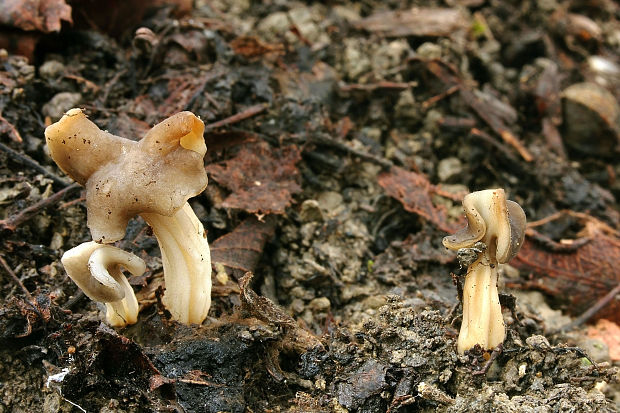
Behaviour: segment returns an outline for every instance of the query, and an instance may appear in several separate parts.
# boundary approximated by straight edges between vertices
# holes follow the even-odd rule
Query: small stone
[[[454,157],[450,157],[441,160],[438,164],[437,169],[437,173],[441,182],[447,182],[456,180],[462,175],[463,171],[463,167],[461,162],[459,158]]]
[[[262,37],[267,41],[277,41],[279,37],[285,34],[289,30],[290,24],[288,16],[285,12],[276,12],[265,17],[257,26],[257,30]]]
[[[246,341],[251,341],[253,338],[252,334],[247,330],[244,330],[239,333],[239,338]]]
[[[309,304],[309,308],[314,311],[317,312],[322,312],[327,310],[330,308],[331,304],[330,300],[326,297],[320,297],[312,300]]]
[[[406,355],[406,350],[402,349],[398,350],[396,350],[392,352],[390,360],[391,363],[396,364],[400,364],[403,360]]]
[[[563,112],[563,123],[562,138],[570,148],[588,155],[611,156],[617,152],[617,148],[620,142],[620,106],[613,94],[595,83],[586,82],[571,85],[562,92]]]
[[[421,58],[430,59],[437,59],[441,57],[442,53],[442,47],[434,43],[429,42],[425,42],[417,48],[416,52]]]
[[[54,121],[59,119],[70,109],[76,107],[80,102],[83,96],[79,93],[62,92],[55,95],[48,103],[44,104],[42,109],[43,115],[48,116]]]
[[[58,250],[62,247],[64,243],[62,234],[58,232],[54,232],[50,244],[50,248],[53,250]]]
[[[364,308],[377,309],[386,304],[386,299],[384,295],[374,295],[367,298],[363,301]]]
[[[320,194],[318,198],[318,202],[321,209],[326,212],[330,215],[334,215],[343,205],[343,199],[342,195],[336,192],[331,191],[327,191]]]
[[[65,65],[57,60],[49,60],[42,64],[39,69],[39,73],[42,78],[49,79],[55,79],[59,77],[65,70]]]
[[[298,298],[295,298],[291,303],[291,309],[295,314],[299,314],[303,312],[305,308],[305,304],[304,301]]]
[[[324,219],[323,214],[320,208],[318,201],[312,199],[308,199],[302,203],[299,215],[301,222],[322,222]]]
[[[361,50],[359,40],[356,38],[349,38],[345,40],[345,47],[343,55],[343,62],[344,70],[349,78],[351,80],[355,80],[360,76],[370,70],[370,61],[367,55]]]
[[[541,335],[535,335],[528,337],[526,340],[526,344],[531,347],[535,349],[548,349],[550,348],[550,344],[546,337],[545,337]]]
[[[420,114],[419,110],[419,106],[416,102],[413,94],[411,90],[408,89],[401,92],[398,100],[394,108],[395,114],[397,118],[411,119],[415,120],[419,118]]]

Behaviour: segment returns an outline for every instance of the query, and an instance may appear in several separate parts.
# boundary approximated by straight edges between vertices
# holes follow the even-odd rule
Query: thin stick
[[[67,181],[54,174],[46,169],[36,161],[27,155],[18,152],[14,150],[8,146],[0,142],[0,149],[4,152],[14,161],[20,164],[28,167],[40,173],[53,180],[57,184],[63,187],[67,187],[68,185]]]
[[[5,270],[9,275],[15,284],[16,282],[17,286],[19,286],[30,303],[31,303],[35,302],[31,294],[26,288],[24,284],[22,282],[13,271],[8,264],[4,259],[2,255],[0,255],[0,263]]]
[[[236,123],[256,115],[266,110],[267,106],[263,104],[259,104],[250,107],[236,114],[216,122],[206,125],[204,129],[209,130],[214,129]]]
[[[607,294],[599,300],[591,307],[576,319],[569,323],[559,329],[560,332],[568,331],[583,324],[587,321],[599,311],[607,305],[614,299],[617,294],[620,294],[620,283]]]
[[[38,202],[23,210],[18,213],[0,221],[0,231],[5,230],[13,232],[19,225],[28,220],[38,213],[41,210],[62,200],[64,196],[81,187],[79,184],[75,183],[59,191],[49,197]]]

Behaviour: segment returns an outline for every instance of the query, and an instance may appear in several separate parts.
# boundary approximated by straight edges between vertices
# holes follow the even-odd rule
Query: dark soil
[[[197,3],[190,15],[179,17],[166,7],[151,11],[122,31],[70,28],[40,37],[31,61],[10,53],[0,56],[0,220],[0,257],[7,263],[0,270],[0,412],[132,412],[155,411],[220,412],[431,412],[602,412],[619,410],[618,369],[601,342],[588,339],[582,326],[558,334],[565,321],[550,306],[576,318],[620,282],[619,216],[618,144],[620,115],[614,118],[620,90],[620,6],[608,1],[422,1],[415,6],[448,8],[450,12],[431,24],[439,9],[428,9],[424,20],[406,26],[393,13],[362,21],[375,13],[412,8],[406,0],[314,3],[236,0]],[[161,303],[163,275],[158,244],[141,218],[131,221],[126,238],[117,245],[147,260],[147,274],[130,279],[142,306],[138,324],[116,331],[102,322],[103,307],[83,296],[65,273],[59,259],[66,250],[90,239],[83,196],[48,157],[42,131],[71,107],[82,107],[99,128],[136,140],[152,125],[181,110],[191,110],[206,123],[208,189],[190,202],[206,228],[215,256],[213,306],[202,326],[184,326],[171,321]],[[587,258],[599,266],[579,279],[566,276],[582,270],[576,266],[558,274],[526,266],[526,259],[540,256],[529,250],[523,260],[502,268],[499,290],[535,288],[546,294],[518,291],[504,297],[507,338],[500,353],[473,350],[462,357],[455,350],[461,315],[455,283],[464,272],[440,241],[463,214],[459,199],[469,191],[499,187],[523,207],[530,222],[560,214],[531,234],[540,254],[563,253],[569,266],[577,262],[563,240],[581,238],[587,221],[609,242],[597,248],[605,259]],[[585,81],[600,84],[598,107],[587,107],[560,93],[569,86]],[[598,315],[619,320],[616,299]],[[134,37],[137,27],[148,27],[153,33]],[[233,242],[217,244],[220,237],[234,233]]]

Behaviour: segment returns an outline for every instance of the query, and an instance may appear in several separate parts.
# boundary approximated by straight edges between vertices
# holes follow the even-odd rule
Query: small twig
[[[41,210],[62,200],[64,196],[81,187],[79,184],[75,183],[59,191],[49,197],[38,202],[23,210],[18,213],[0,221],[0,231],[7,230],[13,232],[19,225],[28,220],[38,213]]]
[[[581,315],[571,322],[559,328],[558,332],[563,332],[568,331],[585,323],[586,322],[599,311],[607,305],[614,299],[617,294],[620,294],[620,283],[615,287],[610,292],[600,299],[593,305]]]
[[[422,103],[422,105],[423,109],[427,109],[439,101],[453,94],[459,90],[461,86],[459,85],[454,85],[437,95],[433,96]]]
[[[34,300],[31,294],[19,278],[13,271],[5,260],[1,254],[0,256],[0,264],[5,270],[9,275],[14,282],[19,286],[30,303],[34,303]]]
[[[46,169],[36,161],[27,155],[18,152],[12,149],[6,145],[0,142],[0,149],[4,152],[14,161],[24,166],[31,168],[49,178],[53,180],[57,184],[61,186],[66,187],[69,185],[68,182],[56,175]]]
[[[370,92],[374,91],[378,89],[383,89],[402,90],[417,86],[417,82],[399,82],[383,81],[378,83],[368,84],[339,84],[339,90],[343,92],[356,91],[363,91]]]
[[[81,299],[85,297],[85,295],[83,291],[78,289],[74,295],[69,299],[68,299],[62,307],[65,310],[71,310]]]
[[[207,130],[215,129],[221,127],[236,123],[249,118],[258,114],[266,110],[268,105],[263,104],[259,104],[250,107],[236,114],[216,122],[206,125],[205,128]]]
[[[363,159],[380,165],[385,168],[390,168],[395,165],[387,159],[376,156],[356,149],[350,147],[343,143],[330,138],[325,137],[320,135],[314,135],[309,139],[309,143],[327,146],[344,151]]]
[[[471,374],[475,376],[480,375],[485,375],[488,371],[492,364],[503,351],[503,345],[501,342],[492,352],[488,360],[483,366],[481,370],[471,372],[473,373]]]
[[[0,130],[11,138],[11,140],[17,143],[22,143],[23,139],[14,125],[4,118],[0,111],[0,126]]]

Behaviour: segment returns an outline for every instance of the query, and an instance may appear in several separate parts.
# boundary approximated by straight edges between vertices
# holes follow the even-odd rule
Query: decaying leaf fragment
[[[541,290],[563,301],[567,310],[574,315],[580,315],[620,283],[620,273],[617,268],[620,261],[620,234],[596,218],[583,214],[571,213],[578,217],[583,227],[576,240],[564,240],[552,250],[553,245],[543,245],[534,240],[534,231],[528,230],[525,241],[520,253],[511,263],[525,274],[529,271],[536,276],[533,280],[521,283],[522,287]],[[609,304],[595,314],[594,319],[605,318],[620,323],[620,301],[612,300]],[[569,248],[572,243],[576,248]]]
[[[282,340],[281,347],[282,350],[300,353],[304,352],[312,348],[323,347],[319,339],[306,330],[300,327],[294,319],[283,311],[283,310],[266,297],[260,296],[250,288],[250,283],[254,274],[247,272],[239,281],[241,304],[242,311],[248,315],[264,322],[275,325],[285,330],[285,335]]]
[[[223,265],[226,269],[228,274],[233,275],[237,280],[246,273],[254,271],[262,254],[265,243],[274,235],[275,229],[275,217],[271,216],[266,216],[262,222],[253,216],[244,221],[231,232],[215,240],[211,245],[211,257],[212,263],[216,270],[219,264]]]
[[[454,232],[461,224],[457,222],[453,223],[448,221],[447,213],[445,207],[441,206],[435,206],[431,199],[431,194],[440,192],[440,189],[430,183],[428,179],[423,175],[397,167],[392,167],[390,171],[382,173],[378,179],[379,185],[384,188],[387,194],[401,202],[406,210],[417,214],[429,221],[440,229],[446,232]]]
[[[402,10],[382,12],[375,13],[370,16],[355,23],[357,28],[373,32],[378,32],[388,37],[421,36],[448,36],[457,30],[466,28],[468,23],[467,19],[461,11],[455,8],[432,8],[414,7],[408,10]]]
[[[67,5],[65,0],[5,0],[0,3],[0,24],[17,28],[28,31],[37,30],[44,33],[57,32],[61,30],[61,21],[66,21],[72,24],[71,6]]]
[[[235,157],[222,163],[209,165],[205,168],[214,180],[233,192],[222,202],[221,207],[241,209],[251,213],[278,214],[283,214],[286,207],[291,204],[293,194],[300,192],[301,188],[296,180],[299,173],[296,164],[301,158],[299,149],[294,145],[281,148],[271,148],[267,143],[261,142],[254,145],[247,145],[241,148]]]

